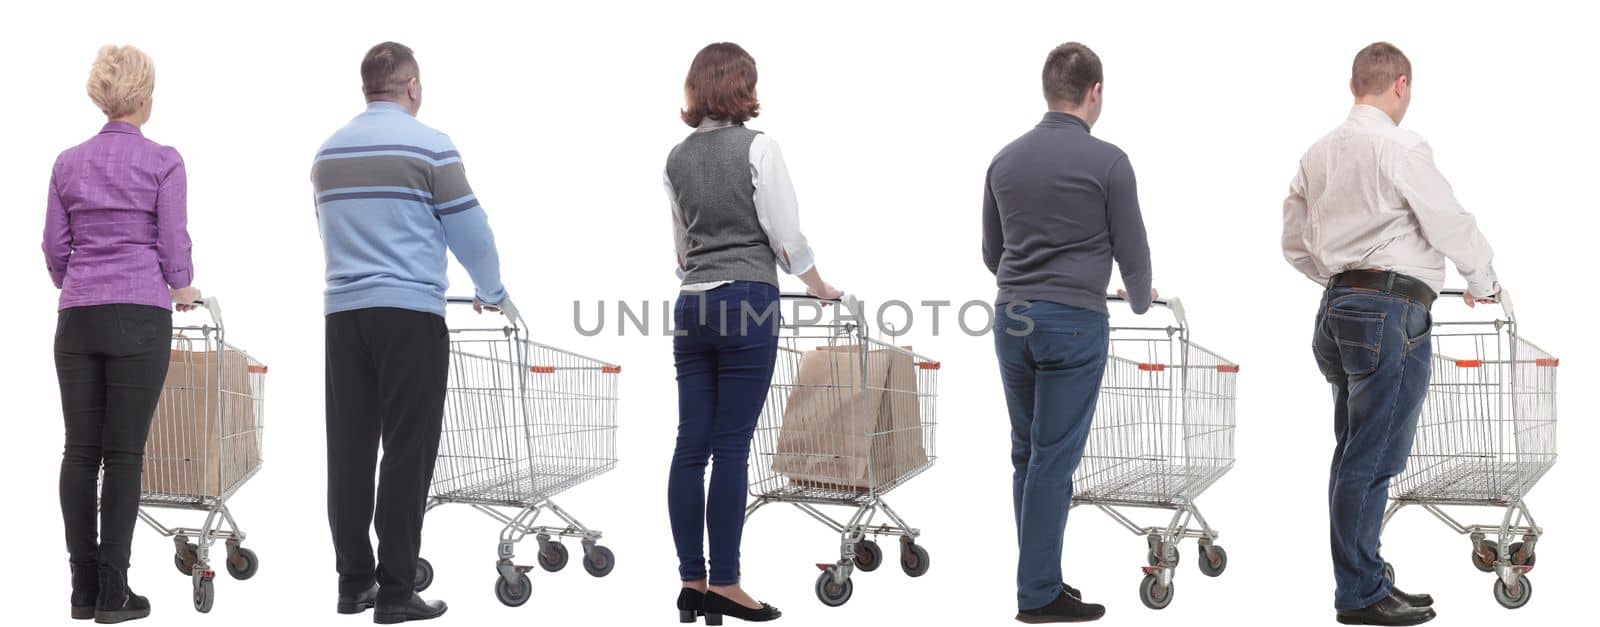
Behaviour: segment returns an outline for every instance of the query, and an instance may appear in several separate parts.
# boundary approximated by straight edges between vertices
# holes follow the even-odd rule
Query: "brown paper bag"
[[[798,485],[855,491],[880,488],[928,462],[922,436],[914,358],[906,352],[887,349],[868,349],[864,372],[861,347],[823,347],[802,355],[782,419],[772,468]]]
[[[260,395],[251,376],[265,369],[251,364],[246,356],[237,350],[199,351],[172,350],[168,372],[146,444],[142,480],[143,493],[180,497],[218,497],[232,489],[261,464],[261,427],[255,401]]]

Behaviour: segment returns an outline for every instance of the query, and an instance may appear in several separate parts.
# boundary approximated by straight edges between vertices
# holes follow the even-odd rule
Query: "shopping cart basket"
[[[253,551],[240,545],[246,537],[235,521],[227,503],[237,490],[259,471],[262,460],[265,366],[226,341],[221,307],[215,298],[193,303],[209,312],[210,324],[173,327],[171,355],[161,397],[151,423],[143,461],[139,518],[175,544],[174,565],[179,572],[191,579],[193,607],[200,612],[209,612],[215,603],[210,548],[220,539],[226,548],[226,571],[237,580],[250,579],[258,570],[259,560]],[[199,528],[165,526],[153,514],[153,509],[173,509],[206,512]]]
[[[598,544],[602,532],[586,527],[552,500],[558,494],[611,470],[616,464],[615,438],[619,366],[531,341],[521,318],[513,316],[507,325],[491,328],[450,328],[450,365],[443,431],[427,509],[453,503],[466,504],[504,524],[499,537],[495,593],[505,606],[522,606],[531,596],[530,567],[513,563],[515,545],[531,534],[540,543],[536,561],[545,571],[556,572],[567,566],[569,553],[559,538],[578,538],[584,553],[583,566],[591,576],[605,577],[616,565],[612,550]],[[431,584],[435,571],[426,559],[418,559],[416,590],[424,590]],[[556,526],[534,524],[546,511],[560,521]],[[472,299],[450,298],[450,304],[470,304]]]
[[[1190,341],[1184,309],[1179,299],[1153,301],[1170,312],[1175,324],[1166,326],[1111,326],[1109,354],[1084,455],[1073,479],[1072,507],[1093,505],[1134,534],[1147,537],[1148,554],[1139,596],[1149,609],[1167,608],[1174,596],[1174,571],[1180,560],[1179,542],[1194,537],[1199,545],[1199,568],[1204,575],[1218,577],[1227,567],[1227,553],[1216,543],[1217,535],[1197,508],[1194,500],[1232,468],[1234,462],[1235,388],[1239,366]],[[1173,513],[1165,526],[1140,526],[1123,509],[1169,510]],[[1108,301],[1123,301],[1120,297],[1108,295]]]
[[[1527,573],[1535,567],[1537,542],[1543,531],[1535,522],[1523,497],[1556,462],[1556,372],[1560,360],[1519,336],[1510,298],[1502,293],[1503,319],[1433,322],[1432,378],[1405,471],[1391,484],[1392,502],[1385,515],[1385,524],[1404,506],[1419,505],[1459,534],[1468,535],[1472,544],[1471,561],[1479,570],[1496,574],[1493,595],[1504,608],[1520,608],[1531,599],[1532,589]],[[1441,508],[1450,506],[1490,507],[1503,510],[1498,524],[1464,524]],[[1462,290],[1444,290],[1440,296],[1462,297]]]
[[[907,576],[919,577],[929,570],[929,552],[915,542],[921,532],[910,526],[883,499],[887,493],[930,468],[936,459],[934,444],[938,361],[867,336],[857,303],[847,298],[852,315],[816,316],[816,320],[780,321],[780,344],[770,391],[754,435],[750,494],[756,498],[746,509],[747,518],[769,503],[789,503],[840,534],[840,556],[837,562],[820,564],[814,592],[828,607],[845,604],[853,593],[852,572],[877,570],[884,558],[883,549],[870,537],[898,536],[900,544],[900,565]],[[822,511],[820,506],[840,506],[852,510],[849,519],[839,520]],[[806,296],[785,294],[782,298],[792,303],[819,300]],[[875,522],[879,513],[888,521]]]

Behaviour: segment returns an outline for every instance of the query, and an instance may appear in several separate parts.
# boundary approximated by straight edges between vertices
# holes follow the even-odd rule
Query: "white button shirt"
[[[767,236],[780,268],[792,276],[808,272],[814,265],[813,253],[799,227],[797,198],[779,147],[768,135],[761,133],[754,137],[749,149],[749,164],[754,193],[753,199],[759,224]],[[670,179],[663,173],[663,180],[672,210],[675,243],[678,261],[677,274],[681,280],[684,275],[684,260],[688,248],[687,223],[677,203]],[[730,280],[682,285],[680,291],[695,292],[706,291],[727,284]],[[730,121],[705,118],[694,132],[707,132],[730,126]]]
[[[1435,166],[1430,147],[1418,134],[1399,128],[1385,112],[1368,105],[1355,105],[1345,122],[1314,144],[1303,156],[1283,207],[1282,251],[1290,264],[1318,284],[1327,285],[1332,277],[1347,270],[1382,270],[1405,274],[1426,282],[1436,293],[1444,287],[1446,257],[1453,261],[1473,295],[1489,297],[1500,290],[1491,263],[1494,252],[1477,227],[1475,218],[1459,205],[1449,184]]]

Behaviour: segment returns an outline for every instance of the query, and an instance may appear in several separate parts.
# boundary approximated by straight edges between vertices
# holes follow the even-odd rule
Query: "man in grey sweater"
[[[1105,613],[1102,605],[1083,603],[1080,593],[1062,580],[1061,555],[1073,475],[1083,453],[1108,352],[1109,330],[1106,299],[1113,259],[1121,270],[1126,297],[1135,313],[1144,313],[1157,295],[1151,287],[1151,262],[1132,169],[1122,150],[1089,134],[1101,111],[1102,66],[1094,52],[1080,43],[1066,43],[1050,52],[1043,71],[1044,93],[1050,110],[1039,125],[1001,150],[988,169],[983,208],[983,256],[999,287],[994,340],[1011,421],[1014,509],[1019,547],[1017,620],[1027,623],[1072,622],[1097,619]]]

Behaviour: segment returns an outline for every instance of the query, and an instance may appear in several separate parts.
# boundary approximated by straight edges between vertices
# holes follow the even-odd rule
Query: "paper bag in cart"
[[[925,465],[928,460],[923,440],[914,356],[902,350],[849,347],[824,347],[802,354],[783,415],[772,470],[785,475],[796,485],[858,491],[880,488]],[[863,373],[862,350],[867,351]]]
[[[260,426],[256,403],[260,396],[250,375],[260,368],[249,363],[249,358],[239,351],[225,348],[213,351],[172,350],[168,371],[145,450],[142,489],[143,493],[195,498],[223,496],[261,464]]]

